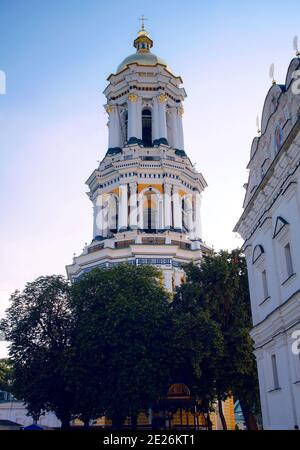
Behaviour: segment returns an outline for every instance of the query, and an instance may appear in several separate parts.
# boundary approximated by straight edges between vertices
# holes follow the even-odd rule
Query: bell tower
[[[202,241],[201,218],[200,214],[202,193],[207,185],[202,174],[197,172],[185,152],[183,130],[183,103],[186,96],[181,77],[175,75],[165,61],[152,52],[153,42],[143,24],[133,43],[136,51],[124,59],[115,72],[108,77],[108,84],[104,92],[106,99],[105,109],[108,116],[108,148],[102,161],[87,180],[89,191],[88,195],[93,205],[94,220],[92,242],[83,249],[83,254],[74,257],[73,264],[66,267],[69,279],[74,280],[95,267],[110,267],[115,264],[125,263],[134,264],[153,264],[162,270],[164,286],[170,290],[180,283],[184,274],[182,265],[191,261],[200,263],[203,253],[209,250]]]
[[[108,79],[109,83],[104,92],[107,99],[106,110],[109,115],[109,153],[118,153],[125,145],[138,144],[144,147],[153,147],[163,144],[168,145],[177,150],[184,150],[183,128],[182,123],[183,108],[182,103],[186,95],[185,91],[181,86],[182,82],[181,78],[174,75],[164,61],[151,52],[154,43],[146,31],[142,28],[134,42],[136,52],[128,57],[119,65],[116,75],[111,75]]]

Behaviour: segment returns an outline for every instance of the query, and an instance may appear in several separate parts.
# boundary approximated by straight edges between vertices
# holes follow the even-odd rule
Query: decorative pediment
[[[265,253],[264,249],[262,245],[256,245],[253,251],[252,260],[253,265],[255,263],[256,263],[259,258]]]
[[[287,224],[288,226],[288,222],[285,219],[280,216],[278,216],[276,220],[276,222],[273,235],[273,239],[277,237],[278,235]]]

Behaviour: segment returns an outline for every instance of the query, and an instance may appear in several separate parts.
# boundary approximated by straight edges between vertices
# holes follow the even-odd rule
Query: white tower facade
[[[82,254],[74,258],[73,263],[67,267],[68,276],[72,281],[96,267],[110,267],[115,264],[126,263],[138,265],[149,264],[159,267],[163,274],[163,282],[166,288],[171,290],[180,283],[184,274],[182,265],[191,261],[199,264],[203,252],[210,250],[202,242],[201,219],[200,214],[202,193],[207,185],[202,175],[195,170],[184,150],[183,125],[183,102],[186,95],[181,78],[174,75],[165,62],[151,52],[153,42],[146,31],[142,28],[134,42],[136,52],[125,59],[117,68],[117,72],[108,77],[108,85],[104,92],[107,101],[105,108],[109,118],[108,125],[108,149],[98,168],[93,172],[87,181],[89,188],[89,197],[93,205],[94,214],[93,237],[91,244],[85,247]]]
[[[284,85],[273,84],[266,97],[261,122],[261,135],[253,140],[248,168],[249,174],[242,215],[234,230],[238,232],[244,240],[244,251],[247,261],[253,323],[252,336],[254,340],[259,379],[263,424],[265,429],[293,429],[300,426],[300,240],[300,87],[299,79],[300,71],[300,59],[296,58],[291,61]]]

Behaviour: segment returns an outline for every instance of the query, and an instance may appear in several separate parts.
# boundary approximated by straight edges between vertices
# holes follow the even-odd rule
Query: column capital
[[[203,200],[202,199],[202,193],[198,191],[194,191],[192,195],[193,195],[193,198],[198,200],[199,201]]]
[[[128,100],[131,102],[137,102],[138,98],[137,94],[130,93],[128,96]]]
[[[110,103],[109,103],[104,106],[104,107],[107,113],[110,114],[116,111],[117,109],[117,105]]]
[[[94,206],[98,206],[98,205],[102,204],[103,196],[103,192],[99,193],[97,193],[97,194],[93,196],[92,201]]]
[[[106,105],[105,110],[106,108],[106,112],[109,114],[113,111],[113,107],[110,103],[109,105]]]
[[[136,192],[137,186],[137,182],[133,181],[135,182],[130,182],[129,185],[130,192],[134,191],[135,192]]]
[[[179,107],[178,109],[177,107],[177,112],[180,117],[182,117],[184,113],[184,108],[183,107]]]
[[[158,97],[158,101],[161,103],[165,103],[167,100],[167,96],[164,94],[160,94]]]
[[[164,193],[168,194],[172,193],[171,192],[172,185],[170,184],[164,184]]]

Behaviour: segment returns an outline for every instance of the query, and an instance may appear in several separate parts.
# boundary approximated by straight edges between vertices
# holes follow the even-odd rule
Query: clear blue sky
[[[233,235],[232,230],[240,214],[244,191],[242,186],[247,180],[246,168],[252,139],[256,131],[255,118],[261,111],[270,82],[268,72],[270,63],[275,62],[275,77],[278,82],[284,82],[286,70],[293,55],[292,39],[295,34],[300,34],[299,1],[224,1],[172,0],[144,2],[132,0],[110,2],[97,0],[0,0],[0,69],[7,73],[7,94],[0,96],[0,204],[1,208],[0,315],[7,304],[8,295],[16,288],[23,288],[24,283],[42,274],[65,273],[64,266],[71,262],[73,252],[79,253],[86,242],[90,242],[92,230],[92,207],[86,195],[87,188],[84,183],[107,149],[107,119],[102,105],[106,102],[103,93],[107,76],[114,71],[122,59],[134,51],[132,43],[139,26],[137,19],[143,13],[148,19],[146,26],[154,41],[153,51],[166,60],[175,73],[182,76],[188,97],[185,103],[184,123],[186,150],[209,184],[203,200],[203,217],[204,239],[217,248],[232,248],[241,242]]]

